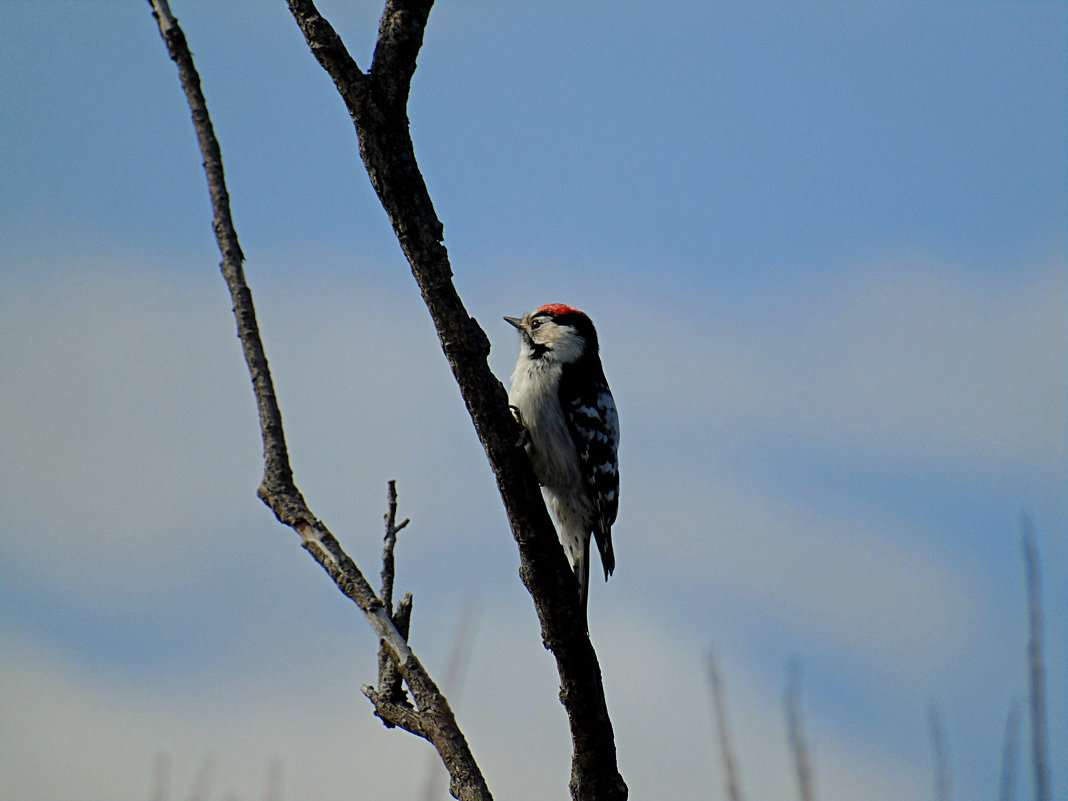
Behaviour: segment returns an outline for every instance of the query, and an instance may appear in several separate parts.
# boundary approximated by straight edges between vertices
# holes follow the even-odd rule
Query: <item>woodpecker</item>
[[[617,455],[619,432],[617,410],[600,361],[597,333],[591,320],[584,312],[563,304],[547,304],[521,318],[503,317],[520,332],[520,354],[510,381],[509,402],[526,432],[526,450],[544,495],[556,519],[561,540],[579,584],[579,598],[584,622],[586,618],[590,565],[590,534],[597,543],[606,581],[616,566],[610,531],[617,514],[619,481]]]

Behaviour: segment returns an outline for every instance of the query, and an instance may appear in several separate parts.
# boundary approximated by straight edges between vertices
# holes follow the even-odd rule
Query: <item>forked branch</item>
[[[265,472],[258,494],[281,522],[299,532],[304,547],[332,578],[343,593],[358,605],[409,687],[416,702],[416,709],[402,707],[371,692],[370,697],[380,717],[428,739],[436,748],[450,774],[452,794],[458,799],[483,801],[492,797],[446,700],[411,650],[386,605],[379,599],[353,560],[345,553],[329,530],[312,514],[294,481],[286,446],[280,412],[259,331],[251,294],[243,273],[243,256],[232,220],[221,155],[196,70],[184,35],[165,0],[149,0],[171,59],[176,63],[191,112],[203,159],[214,215],[214,228],[222,259],[221,268],[231,295],[238,334],[251,377],[259,413],[264,452]]]

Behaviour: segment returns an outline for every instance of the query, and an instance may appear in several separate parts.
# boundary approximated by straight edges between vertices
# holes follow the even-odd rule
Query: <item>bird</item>
[[[589,315],[578,309],[559,302],[541,306],[522,318],[504,317],[520,334],[519,356],[510,380],[509,403],[518,422],[524,427],[525,448],[544,496],[556,520],[559,536],[579,585],[579,600],[583,623],[587,626],[591,534],[597,545],[606,582],[616,567],[610,530],[617,517],[619,486],[618,452],[619,428],[617,409],[600,360],[598,336]]]

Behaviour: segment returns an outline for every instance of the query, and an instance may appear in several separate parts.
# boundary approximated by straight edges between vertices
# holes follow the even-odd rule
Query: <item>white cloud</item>
[[[1000,292],[981,292],[978,285],[946,272],[891,269],[835,301],[831,313],[800,338],[789,380],[798,391],[798,405],[814,416],[813,433],[846,445],[858,439],[881,449],[900,443],[925,453],[1029,465],[1052,466],[1063,453],[1066,431],[1062,400],[1068,396],[1068,330],[1064,309],[1068,307],[1068,287],[1058,271]]]
[[[370,795],[416,793],[427,750],[404,734],[383,732],[357,692],[370,664],[364,623],[310,566],[283,561],[307,559],[253,496],[261,465],[252,401],[221,282],[215,274],[181,284],[98,265],[90,279],[13,280],[0,300],[0,466],[6,523],[0,542],[9,571],[46,565],[56,593],[44,605],[106,621],[130,618],[183,630],[135,669],[101,645],[91,656],[18,618],[1,628],[5,782],[26,799],[138,797],[147,794],[154,755],[165,750],[187,782],[203,753],[218,757],[220,793],[229,780],[243,797],[257,797],[269,758],[282,759],[291,797],[347,798],[355,781]],[[786,433],[833,454],[859,448],[876,457],[933,460],[943,472],[985,470],[1003,460],[1045,471],[1064,450],[1064,290],[1046,277],[991,295],[959,274],[888,271],[830,295],[824,308],[801,320],[681,320],[649,344],[618,337],[612,379],[625,398],[625,503],[617,531],[621,570],[590,602],[625,775],[636,797],[706,797],[720,787],[701,665],[706,638],[774,636],[785,629],[812,648],[803,655],[868,681],[892,703],[921,703],[932,673],[952,674],[974,652],[982,624],[1002,613],[964,561],[922,523],[890,517],[859,504],[841,509],[799,499],[735,467],[735,457]],[[370,574],[376,572],[386,478],[399,478],[403,514],[414,518],[402,546],[402,583],[416,590],[416,649],[431,664],[442,664],[456,582],[475,595],[495,592],[458,711],[494,790],[502,797],[540,798],[565,794],[569,759],[565,719],[556,698],[555,673],[515,574],[516,560],[489,474],[418,298],[321,278],[318,283],[263,281],[255,290],[301,488]],[[751,642],[724,664],[745,788],[753,798],[792,794],[777,688]],[[814,698],[810,722],[821,799],[914,797],[922,791],[891,736],[864,742]],[[201,625],[215,638],[193,656],[185,649]],[[697,352],[676,360],[664,342],[697,342]],[[660,429],[689,430],[683,451]],[[709,616],[682,636],[679,619]]]
[[[225,297],[215,300],[201,292],[150,281],[132,274],[105,270],[59,281],[23,281],[7,288],[0,321],[5,347],[0,355],[0,408],[0,470],[6,476],[2,492],[12,530],[4,544],[28,558],[47,558],[59,575],[77,585],[83,578],[105,587],[130,578],[128,560],[157,576],[185,558],[191,543],[203,542],[205,529],[231,518],[234,494],[255,485],[255,467],[245,455],[255,452],[253,409],[232,362],[237,352],[225,316]],[[85,565],[93,565],[92,576],[85,576]]]
[[[672,420],[699,419],[724,438],[765,434],[804,437],[824,448],[901,455],[954,469],[1028,468],[1038,471],[1061,471],[1068,428],[1063,410],[1068,391],[1068,286],[1055,259],[1008,285],[932,264],[892,263],[864,270],[859,278],[816,297],[810,288],[793,305],[762,309],[750,304],[727,319],[658,317],[656,338],[636,339],[645,329],[632,327],[615,333],[640,367],[616,364],[622,382],[639,382],[643,408],[673,412]],[[641,314],[629,313],[625,320],[641,319]]]
[[[971,586],[966,566],[956,562],[933,538],[890,521],[810,508],[780,497],[716,468],[699,477],[676,478],[674,482],[646,480],[635,487],[636,506],[620,529],[620,537],[632,536],[622,547],[648,571],[670,585],[703,590],[700,594],[753,620],[771,621],[864,662],[871,670],[893,675],[930,671],[935,656],[952,654],[965,645],[969,622],[990,615],[977,588]]]
[[[25,279],[11,284],[0,302],[0,410],[0,497],[9,527],[2,544],[11,561],[48,563],[55,577],[82,602],[105,605],[136,592],[152,594],[220,554],[221,533],[259,523],[277,534],[273,520],[254,494],[262,473],[255,407],[222,282],[210,273],[185,285],[102,266],[59,281]],[[299,289],[266,286],[259,308],[300,487],[305,487],[317,511],[338,533],[380,531],[386,478],[398,477],[406,512],[430,525],[451,497],[493,487],[428,323],[385,295],[333,289]],[[379,337],[389,329],[389,345]]]
[[[617,735],[620,762],[634,798],[723,798],[724,775],[713,725],[705,661],[705,642],[684,629],[625,604],[622,611],[604,620],[596,638],[603,666],[607,664],[606,689]],[[791,798],[797,793],[787,746],[780,687],[764,684],[751,664],[720,654],[733,749],[744,793],[747,798]],[[897,799],[918,796],[915,774],[897,752],[870,742],[860,742],[851,734],[836,728],[833,721],[820,719],[806,710],[806,737],[819,746],[814,765],[821,799]]]
[[[353,632],[357,647],[338,646],[338,640],[285,628],[287,646],[233,659],[196,676],[173,681],[152,677],[132,682],[116,680],[5,633],[0,708],[5,722],[0,761],[8,793],[28,801],[76,797],[89,801],[148,796],[156,757],[165,753],[172,768],[172,797],[184,796],[205,756],[217,765],[211,797],[235,793],[244,798],[260,796],[269,760],[277,759],[283,767],[286,797],[349,798],[355,786],[366,797],[415,796],[435,761],[428,745],[404,733],[384,730],[356,688],[373,670],[373,653],[359,632]],[[614,615],[597,637],[618,744],[621,769],[635,797],[705,798],[720,782],[700,643],[680,641],[654,617]],[[451,692],[459,720],[496,795],[530,800],[565,795],[570,759],[566,719],[559,704],[552,657],[541,648],[530,608],[499,607],[475,638],[471,666],[462,690]],[[748,797],[788,798],[793,788],[778,696],[747,677],[746,666],[724,661],[734,743]],[[848,800],[875,777],[877,790],[863,795],[876,800],[916,796],[914,775],[897,755],[852,741],[829,726],[809,720],[808,734],[818,745],[817,774],[822,798]],[[440,678],[442,654],[428,659]]]
[[[216,763],[218,773],[210,797],[260,798],[269,760],[278,759],[284,767],[285,797],[338,799],[350,797],[354,782],[370,796],[413,795],[420,777],[409,770],[409,760],[419,765],[424,743],[402,734],[387,732],[369,712],[347,654],[327,648],[305,653],[302,660],[280,647],[271,659],[220,666],[216,674],[178,688],[163,681],[121,683],[51,654],[43,653],[8,635],[2,639],[5,669],[0,687],[0,706],[4,721],[0,759],[7,795],[29,801],[75,797],[90,801],[150,797],[153,764],[159,754],[166,755],[172,768],[171,798],[189,794],[197,767],[206,756]]]

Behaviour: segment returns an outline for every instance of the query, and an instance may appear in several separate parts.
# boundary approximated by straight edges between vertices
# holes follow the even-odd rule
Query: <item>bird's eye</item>
[[[536,319],[530,322],[530,327],[533,331],[541,327],[543,321]]]

